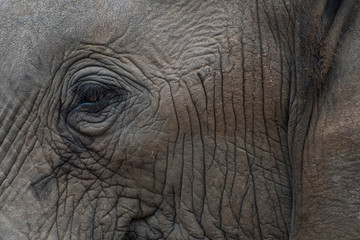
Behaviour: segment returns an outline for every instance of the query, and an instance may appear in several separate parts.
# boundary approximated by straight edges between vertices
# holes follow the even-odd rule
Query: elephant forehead
[[[130,17],[136,16],[140,11],[136,5],[130,1],[55,1],[42,1],[38,2],[32,1],[16,1],[8,0],[3,2],[0,11],[1,11],[2,21],[7,28],[8,35],[27,32],[27,37],[31,39],[33,45],[40,43],[45,44],[41,40],[45,39],[53,41],[54,45],[62,41],[67,45],[70,41],[83,40],[85,41],[87,37],[91,37],[95,40],[106,41],[110,34],[114,32],[121,33],[121,28],[125,28]],[[102,27],[102,35],[97,35],[96,28]]]
[[[75,44],[79,42],[97,44],[108,45],[113,42],[117,42],[120,48],[127,48],[134,43],[138,46],[146,43],[141,41],[145,36],[149,35],[154,36],[160,34],[161,38],[173,43],[177,39],[194,32],[195,25],[200,25],[204,28],[202,18],[207,15],[213,15],[205,19],[209,26],[214,24],[214,14],[220,14],[220,11],[215,12],[208,9],[218,7],[211,4],[193,4],[189,7],[163,4],[158,4],[157,1],[132,1],[128,0],[116,1],[60,1],[56,2],[50,1],[44,1],[38,2],[30,1],[18,1],[6,0],[0,8],[3,36],[12,37],[16,36],[16,41],[22,43],[31,42],[32,48],[40,44],[43,49],[53,45],[64,45]],[[162,44],[162,48],[167,47]],[[194,9],[197,7],[201,9]]]
[[[85,1],[15,1],[9,0],[1,2],[0,11],[0,20],[3,24],[0,33],[3,37],[0,48],[7,50],[0,53],[1,59],[12,64],[3,64],[7,67],[14,66],[18,74],[26,73],[30,76],[48,76],[52,66],[56,68],[64,59],[66,52],[72,51],[80,44],[94,44],[110,47],[121,54],[127,53],[140,62],[145,62],[149,65],[154,65],[157,69],[161,68],[173,72],[174,67],[189,72],[189,68],[195,69],[215,61],[214,54],[219,48],[218,43],[226,41],[227,28],[229,15],[228,11],[213,2],[182,4],[180,0],[175,4],[159,1]],[[15,69],[8,69],[3,72],[10,72]],[[25,79],[22,75],[16,79]],[[40,64],[40,59],[44,64]]]

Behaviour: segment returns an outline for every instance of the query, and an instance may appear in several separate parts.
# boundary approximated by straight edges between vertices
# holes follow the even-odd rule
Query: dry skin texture
[[[195,1],[147,0],[95,1],[51,1],[1,0],[0,8],[0,239],[252,239],[300,239],[356,239],[360,234],[359,135],[360,69],[357,65],[360,57],[360,20],[358,16],[358,1],[262,0]]]

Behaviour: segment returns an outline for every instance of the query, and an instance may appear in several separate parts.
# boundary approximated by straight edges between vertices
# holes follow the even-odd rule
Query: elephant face
[[[301,226],[321,226],[311,212],[312,205],[325,199],[311,195],[302,175],[313,166],[305,164],[304,150],[311,152],[317,158],[324,150],[312,151],[315,146],[308,143],[327,144],[321,141],[323,130],[337,129],[336,136],[345,129],[336,126],[336,119],[343,113],[331,114],[334,110],[315,94],[307,94],[319,89],[310,85],[312,73],[307,66],[317,49],[307,48],[312,40],[312,27],[317,30],[316,12],[322,5],[288,1],[160,1],[131,0],[111,1],[49,1],[1,0],[0,5],[0,103],[0,238],[9,239],[249,239],[301,237],[314,237]],[[313,124],[313,103],[322,103],[329,110],[320,114],[319,127]],[[340,4],[328,3],[325,12],[332,21]],[[351,93],[345,102],[338,102],[336,109],[346,108]],[[334,83],[343,84],[329,69]],[[329,115],[334,118],[332,126],[325,123]],[[331,97],[338,99],[342,94],[337,89]],[[348,64],[336,64],[346,73]],[[316,141],[309,138],[308,127],[315,135]],[[359,74],[355,71],[347,77],[352,79]],[[307,202],[299,200],[304,197],[313,199]],[[345,53],[336,61],[347,58]],[[356,31],[349,43],[358,35]],[[352,126],[350,121],[343,125]]]

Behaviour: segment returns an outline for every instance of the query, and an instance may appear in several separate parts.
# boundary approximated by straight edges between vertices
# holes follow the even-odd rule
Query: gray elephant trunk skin
[[[295,0],[254,1],[242,0],[216,1],[119,0],[91,1],[49,1],[1,0],[0,8],[0,239],[282,239],[356,239],[360,234],[358,227],[359,211],[358,158],[358,133],[358,77],[360,73],[356,64],[359,58],[358,2]]]

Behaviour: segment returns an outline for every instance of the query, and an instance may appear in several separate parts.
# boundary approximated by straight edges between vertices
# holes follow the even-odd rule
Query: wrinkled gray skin
[[[265,0],[193,1],[128,0],[112,1],[55,1],[1,0],[0,8],[0,239],[289,239],[356,239],[360,234],[360,80],[360,20],[356,1]]]

